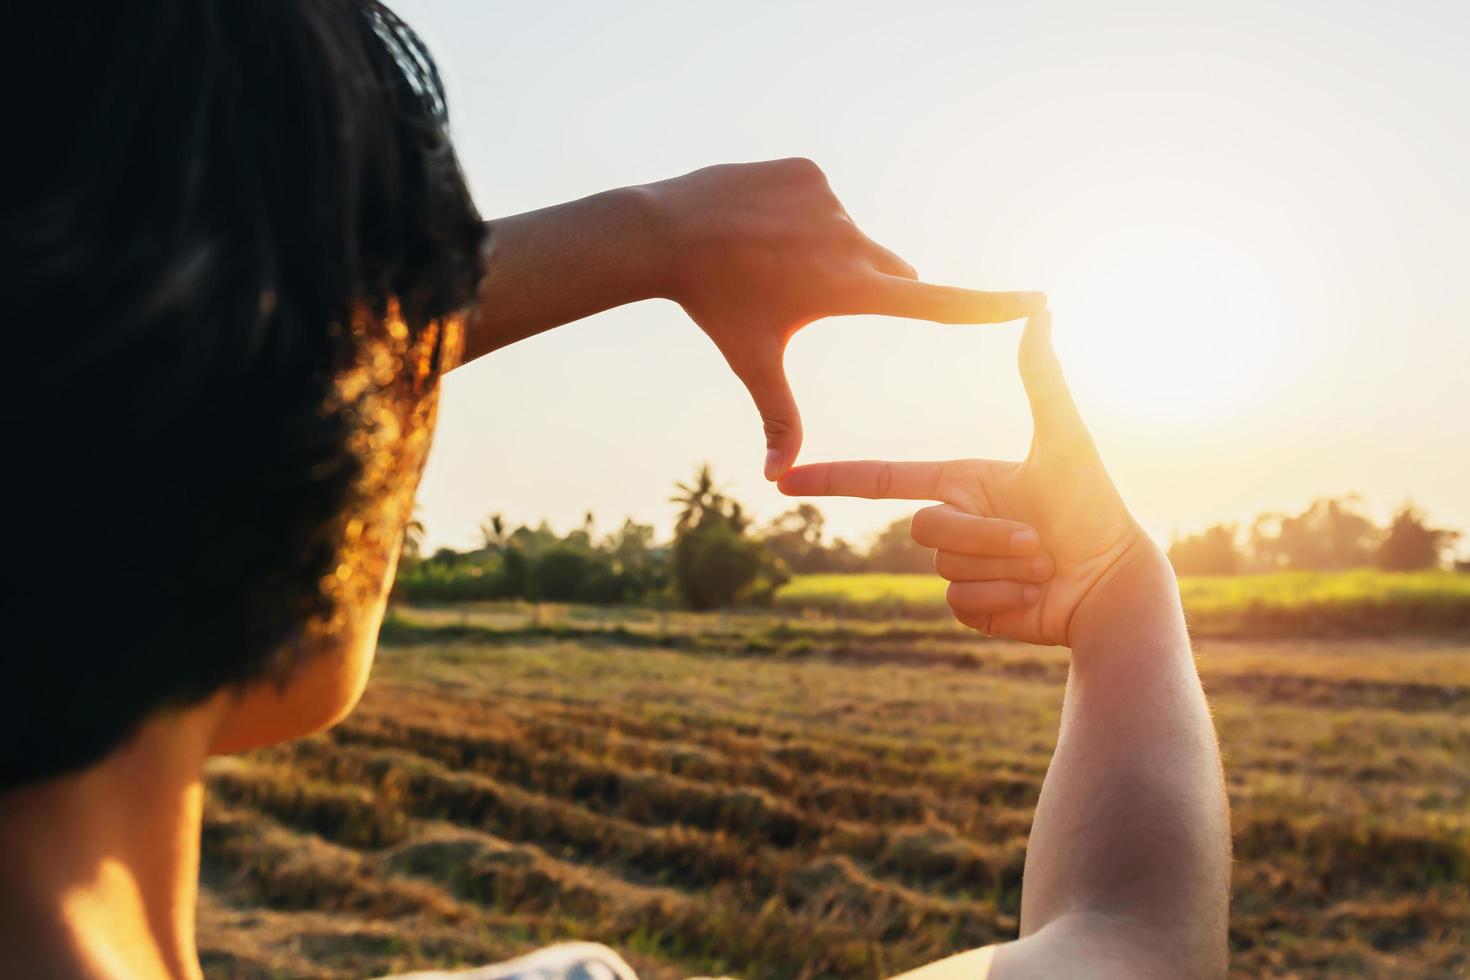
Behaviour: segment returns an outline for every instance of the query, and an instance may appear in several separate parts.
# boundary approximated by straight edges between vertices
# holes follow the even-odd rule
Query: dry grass
[[[752,978],[878,977],[957,950],[1014,935],[1029,818],[1053,742],[1066,657],[1059,652],[922,632],[746,636],[735,630],[653,637],[635,632],[578,635],[447,627],[397,630],[361,709],[331,734],[216,765],[210,781],[201,941],[211,977],[361,976],[427,966],[483,963],[566,937],[608,941],[652,979],[719,971]],[[1423,642],[1203,642],[1199,656],[1226,750],[1236,838],[1233,974],[1240,976],[1456,977],[1470,972],[1470,647]]]

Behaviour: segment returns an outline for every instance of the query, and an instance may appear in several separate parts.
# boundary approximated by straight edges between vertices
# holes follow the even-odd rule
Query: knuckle
[[[768,439],[780,439],[792,435],[797,429],[796,425],[788,419],[773,415],[763,415],[762,420],[764,433]]]
[[[886,498],[892,487],[894,478],[892,467],[888,462],[882,462],[879,467],[876,483],[877,494],[878,498]]]

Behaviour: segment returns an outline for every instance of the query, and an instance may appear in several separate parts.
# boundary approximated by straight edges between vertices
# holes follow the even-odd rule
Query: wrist
[[[1121,648],[1148,649],[1162,642],[1175,647],[1181,639],[1187,644],[1187,635],[1176,574],[1162,550],[1140,530],[1099,583],[1078,607],[1069,625],[1069,644],[1079,659],[1088,659],[1095,651]]]
[[[623,288],[619,301],[625,303],[668,296],[668,270],[670,258],[677,248],[671,243],[672,230],[653,185],[634,185],[610,190],[599,194],[609,226],[608,240],[617,254],[608,256],[608,266],[617,269]]]
[[[621,206],[629,216],[628,220],[636,230],[640,287],[644,298],[677,299],[679,290],[677,269],[683,247],[681,243],[681,225],[676,204],[668,190],[671,181],[666,180],[648,184],[629,186],[610,193],[621,196]]]

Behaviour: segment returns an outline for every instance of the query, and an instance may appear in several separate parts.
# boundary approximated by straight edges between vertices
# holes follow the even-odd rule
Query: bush
[[[759,578],[766,561],[765,552],[761,545],[738,532],[724,520],[711,520],[684,532],[675,543],[673,555],[675,580],[683,597],[692,608],[702,610],[727,607],[749,594]]]

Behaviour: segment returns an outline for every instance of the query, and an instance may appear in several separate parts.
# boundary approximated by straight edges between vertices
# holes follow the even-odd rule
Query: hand
[[[820,168],[806,159],[792,159],[758,163],[715,166],[641,188],[650,197],[667,249],[666,278],[657,291],[680,304],[713,341],[747,387],[763,419],[768,451],[764,467],[766,479],[777,480],[795,462],[803,439],[799,413],[784,372],[784,349],[797,330],[815,320],[834,315],[879,314],[953,323],[988,323],[1014,320],[1045,307],[1045,296],[1039,293],[988,293],[918,282],[915,270],[906,261],[864,236],[834,196]]]
[[[951,582],[946,598],[956,618],[970,627],[1034,643],[1074,645],[1093,612],[1115,602],[1137,602],[1140,587],[1156,591],[1173,581],[1162,554],[1129,513],[1108,474],[1071,397],[1051,343],[1049,310],[1031,316],[1020,346],[1020,370],[1033,413],[1034,431],[1030,452],[1023,462],[964,460],[945,462],[837,462],[795,467],[779,484],[787,495],[828,495],[944,501],[916,513],[911,530],[917,543],[936,549],[936,571]],[[1027,537],[1026,524],[1035,529],[1054,567],[1053,575],[1026,578],[1017,574],[1017,555],[1029,555],[1038,544]]]

